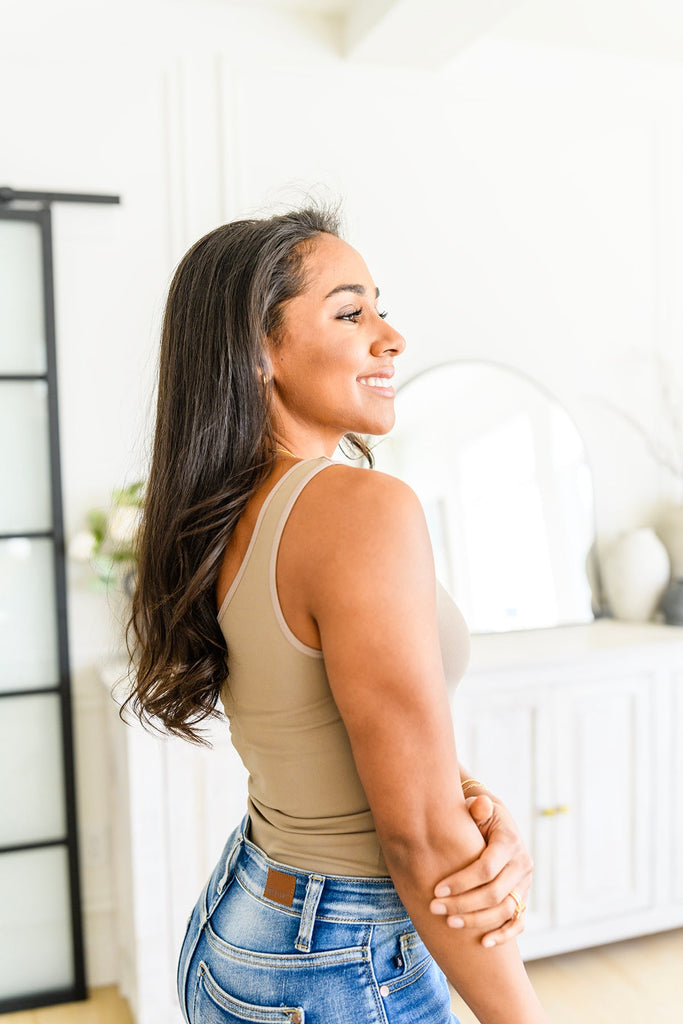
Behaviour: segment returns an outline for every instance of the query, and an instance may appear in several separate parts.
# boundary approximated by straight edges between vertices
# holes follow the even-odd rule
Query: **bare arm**
[[[489,949],[481,947],[482,928],[453,929],[428,909],[435,885],[443,878],[475,861],[486,845],[468,811],[463,795],[438,640],[433,561],[423,513],[413,492],[394,478],[336,466],[312,481],[304,506],[315,529],[302,555],[301,578],[310,613],[318,627],[331,687],[349,734],[359,775],[366,791],[389,870],[408,913],[434,958],[483,1024],[542,1024],[546,1019],[529,982],[516,945],[511,942]]]

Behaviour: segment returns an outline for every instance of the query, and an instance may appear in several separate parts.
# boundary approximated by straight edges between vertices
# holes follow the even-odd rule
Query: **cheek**
[[[302,397],[307,394],[318,394],[325,393],[329,395],[357,386],[356,381],[359,366],[345,353],[338,353],[333,351],[310,349],[290,364],[283,359],[279,375],[281,386],[291,395]]]
[[[363,367],[365,352],[360,352],[351,331],[344,333],[335,325],[334,329],[326,322],[291,324],[280,345],[271,352],[271,361],[278,390],[283,401],[312,409],[322,405],[328,407],[341,402],[346,405],[358,398],[356,377]]]

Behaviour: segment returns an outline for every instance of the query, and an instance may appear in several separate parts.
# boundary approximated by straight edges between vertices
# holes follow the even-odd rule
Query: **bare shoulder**
[[[306,488],[302,496],[302,511],[318,524],[321,535],[331,531],[344,534],[348,529],[362,526],[364,535],[386,530],[388,523],[395,530],[403,524],[418,523],[425,519],[417,494],[404,482],[388,474],[372,470],[335,463],[316,475]]]
[[[415,492],[401,480],[380,472],[335,464],[318,473],[304,489],[293,509],[288,526],[290,544],[296,553],[296,573],[305,591],[310,597],[309,610],[318,609],[324,601],[339,602],[343,594],[347,594],[350,603],[358,603],[367,588],[377,601],[383,592],[394,592],[404,586],[412,587],[420,577],[428,588],[434,573],[432,551],[423,510]]]

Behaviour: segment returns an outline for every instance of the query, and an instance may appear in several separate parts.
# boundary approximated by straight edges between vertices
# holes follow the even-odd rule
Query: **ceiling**
[[[228,3],[337,17],[342,47],[348,56],[379,63],[421,67],[441,67],[473,43],[487,36],[553,46],[564,46],[648,59],[683,61],[683,0],[222,0]]]

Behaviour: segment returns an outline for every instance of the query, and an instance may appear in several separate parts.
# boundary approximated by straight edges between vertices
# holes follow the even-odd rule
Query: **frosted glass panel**
[[[0,845],[8,846],[65,838],[66,826],[61,736],[61,714],[60,701],[58,695],[36,695],[19,697],[8,697],[0,701],[0,777],[3,781],[0,791]]]
[[[0,382],[0,478],[2,485],[0,492],[0,533],[40,531],[51,529],[51,513],[47,386],[46,381]]]
[[[0,691],[56,685],[59,681],[57,646],[53,546],[51,541],[16,538],[0,542]]]
[[[0,321],[0,374],[15,373],[44,373],[46,369],[41,234],[40,226],[36,222],[0,220]]]
[[[0,947],[2,954],[0,961],[0,1000],[44,991],[71,987],[74,982],[70,911],[70,888],[66,847],[59,847],[22,852],[0,854]]]

